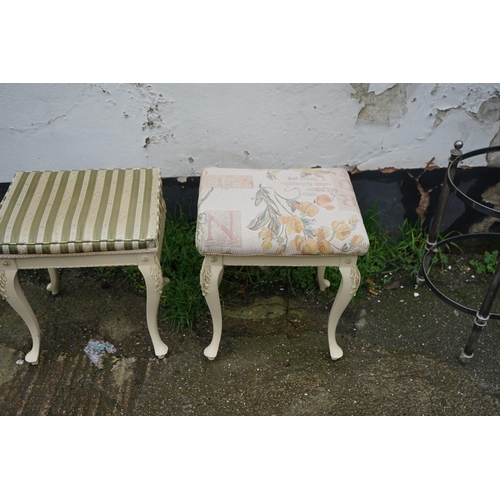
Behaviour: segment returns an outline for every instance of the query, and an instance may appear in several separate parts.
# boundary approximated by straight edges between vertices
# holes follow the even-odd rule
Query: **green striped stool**
[[[34,345],[24,359],[33,364],[38,364],[40,345],[40,330],[38,322],[20,287],[17,276],[18,269],[48,268],[51,283],[46,288],[54,294],[58,294],[59,284],[57,268],[137,265],[145,279],[147,294],[147,324],[156,355],[162,359],[169,349],[161,340],[157,325],[157,314],[163,283],[162,271],[159,261],[163,239],[166,209],[162,193],[161,173],[158,168],[127,169],[21,172],[16,174],[0,206],[0,294],[24,320],[30,331]]]

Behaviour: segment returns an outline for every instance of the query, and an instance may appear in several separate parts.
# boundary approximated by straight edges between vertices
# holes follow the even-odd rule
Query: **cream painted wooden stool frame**
[[[222,279],[224,266],[288,266],[297,267],[302,266],[317,267],[317,280],[320,290],[323,291],[330,286],[330,282],[324,278],[326,266],[338,267],[342,277],[342,281],[329,314],[328,327],[328,339],[330,355],[333,360],[337,360],[344,355],[336,340],[336,330],[338,322],[345,309],[357,292],[360,282],[360,274],[356,264],[357,256],[303,257],[267,257],[263,256],[253,257],[212,255],[205,257],[200,276],[201,287],[211,314],[213,323],[213,335],[211,343],[204,351],[205,356],[210,360],[214,360],[218,352],[222,330],[222,313],[218,288]]]
[[[28,363],[38,364],[41,338],[39,323],[19,284],[18,270],[48,268],[51,283],[46,287],[54,296],[59,290],[58,268],[122,266],[137,266],[145,279],[147,296],[146,301],[147,324],[156,356],[163,358],[169,349],[160,338],[157,322],[158,307],[164,282],[160,261],[166,217],[166,207],[162,194],[160,170],[155,168],[142,169],[123,169],[17,173],[4,198],[0,212],[0,296],[7,301],[26,323],[33,341],[32,348],[24,358]],[[79,230],[85,238],[78,237]]]
[[[329,315],[328,328],[328,340],[331,359],[339,359],[343,353],[336,340],[336,329],[341,315],[356,293],[360,283],[360,274],[356,264],[358,256],[363,255],[368,251],[369,241],[349,175],[343,168],[315,169],[265,169],[208,167],[201,173],[196,237],[197,249],[204,258],[200,276],[201,289],[209,307],[213,323],[213,339],[204,352],[211,361],[216,357],[221,339],[222,321],[219,287],[225,266],[273,266],[316,267],[318,288],[323,291],[331,284],[324,277],[326,267],[336,267],[340,270],[342,281]]]
[[[147,323],[156,356],[162,358],[168,353],[168,346],[164,344],[160,337],[157,324],[157,313],[163,284],[163,280],[159,257],[161,253],[161,248],[154,252],[143,252],[130,251],[125,253],[115,252],[88,254],[74,254],[35,256],[18,256],[14,259],[12,255],[0,255],[0,294],[21,317],[29,329],[33,342],[32,349],[25,355],[25,360],[32,364],[38,364],[41,338],[39,323],[19,284],[17,273],[21,269],[34,269],[47,268],[50,276],[50,282],[47,288],[55,296],[59,290],[59,283],[58,268],[122,266],[137,265],[145,279],[147,294]]]

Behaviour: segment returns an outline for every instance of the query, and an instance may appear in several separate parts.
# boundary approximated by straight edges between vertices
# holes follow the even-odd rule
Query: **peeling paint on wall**
[[[389,88],[381,92],[369,91],[371,84],[361,83],[350,83],[356,93],[350,96],[364,105],[358,114],[358,121],[385,123],[389,124],[392,118],[401,118],[407,111],[406,105],[407,99],[406,90],[409,84],[391,84]]]
[[[498,91],[495,91],[493,95],[480,103],[476,112],[472,106],[472,108],[467,106],[467,100],[453,107],[446,109],[441,109],[437,112],[433,127],[436,128],[451,114],[455,113],[464,112],[473,119],[483,124],[488,124],[500,121],[500,95]]]
[[[500,104],[500,84],[410,84],[406,83],[302,84],[225,84],[93,83],[89,84],[0,84],[0,182],[9,182],[18,170],[39,170],[157,166],[161,168],[163,177],[171,178],[197,176],[206,165],[264,168],[287,168],[339,166],[351,171],[424,168],[430,158],[435,158],[435,164],[444,167],[454,142],[459,139],[464,141],[464,151],[480,148],[499,140]],[[498,165],[498,161],[491,155],[487,164]]]
[[[500,122],[500,94],[497,90],[494,95],[485,101],[482,102],[478,111],[475,117],[478,120],[483,123]]]
[[[369,92],[373,92],[377,95],[382,93],[394,86],[397,83],[370,83],[369,86]]]
[[[487,165],[490,166],[496,167],[500,167],[500,152],[495,152],[487,155],[486,154]],[[489,147],[498,146],[500,146],[500,129],[490,142]]]

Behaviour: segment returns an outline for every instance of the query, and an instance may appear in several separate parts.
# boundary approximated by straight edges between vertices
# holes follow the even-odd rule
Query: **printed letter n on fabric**
[[[241,212],[237,211],[206,211],[205,238],[205,244],[209,246],[232,247],[242,247]]]

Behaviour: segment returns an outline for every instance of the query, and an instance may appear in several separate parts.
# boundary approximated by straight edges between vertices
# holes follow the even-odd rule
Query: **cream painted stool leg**
[[[3,297],[19,315],[26,324],[29,329],[32,339],[33,345],[31,350],[25,356],[26,361],[34,365],[38,363],[40,348],[40,330],[38,321],[21,288],[19,284],[17,273],[17,268],[10,271],[4,271],[5,280],[5,284],[4,288],[0,286],[0,291]]]
[[[221,338],[222,326],[222,314],[219,293],[219,285],[222,278],[223,270],[224,266],[222,257],[205,257],[200,275],[200,282],[203,294],[205,298],[211,314],[213,326],[213,334],[211,342],[204,351],[205,356],[210,360],[214,360],[217,354]]]
[[[328,324],[328,339],[331,358],[337,360],[343,356],[343,352],[336,342],[336,328],[340,317],[351,300],[356,293],[360,283],[360,273],[354,261],[354,266],[339,266],[342,277],[342,281],[330,312]]]
[[[48,286],[47,284],[47,290],[52,292],[53,295],[56,295],[59,291],[59,278],[58,269],[52,268],[48,268],[48,270],[51,282]]]
[[[143,265],[138,266],[144,278],[146,284],[147,302],[147,323],[151,339],[154,347],[155,355],[160,359],[164,358],[168,351],[168,347],[161,339],[159,333],[157,320],[158,310],[163,284],[163,280],[161,266],[155,256],[153,264]]]
[[[317,268],[317,282],[320,289],[320,291],[324,291],[330,286],[330,282],[324,278],[326,267],[322,266]]]

